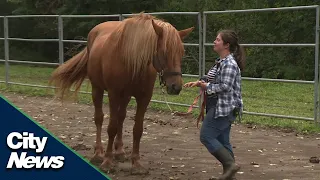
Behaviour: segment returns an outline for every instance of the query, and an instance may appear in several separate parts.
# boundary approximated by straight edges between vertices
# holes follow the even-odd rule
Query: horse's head
[[[158,41],[156,53],[154,54],[153,63],[154,68],[156,69],[160,76],[160,83],[165,85],[167,88],[167,93],[173,95],[178,95],[182,89],[183,81],[182,82],[181,64],[182,58],[184,54],[184,46],[182,40],[190,34],[193,31],[194,27],[189,28],[184,30],[178,31],[172,26],[168,23],[164,23],[162,22],[158,24],[152,19],[152,24],[155,31],[158,37]]]

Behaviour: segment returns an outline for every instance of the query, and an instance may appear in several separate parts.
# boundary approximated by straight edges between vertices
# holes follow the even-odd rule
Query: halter
[[[159,69],[161,69],[159,73],[158,71],[160,86],[166,86],[165,79],[164,81],[165,77],[172,76],[182,76],[182,73],[181,72],[173,71],[168,71],[164,69],[166,69],[164,64],[160,61],[166,58],[164,58],[165,55],[161,53],[160,52],[160,56],[161,58],[158,57],[157,51],[156,51],[153,58],[153,65],[156,61],[159,66],[160,66]]]
[[[159,78],[160,86],[166,86],[166,84],[164,78],[170,76],[182,76],[182,73],[181,72],[171,71],[166,71],[162,70],[157,74],[159,74]]]

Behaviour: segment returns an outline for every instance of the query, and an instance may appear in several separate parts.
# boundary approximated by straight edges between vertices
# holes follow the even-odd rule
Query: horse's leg
[[[101,169],[105,171],[114,170],[115,165],[113,162],[113,152],[112,154],[114,140],[117,133],[118,125],[118,111],[120,107],[121,101],[121,96],[117,95],[114,93],[108,92],[109,103],[110,115],[109,122],[107,130],[108,134],[108,142],[107,147],[103,161],[101,165],[100,166]]]
[[[118,113],[118,126],[117,133],[114,144],[115,148],[115,159],[122,162],[125,161],[126,157],[125,156],[125,152],[123,146],[123,123],[125,119],[127,110],[127,106],[131,98],[130,96],[126,98],[123,98],[123,100],[120,106]]]
[[[140,153],[139,155],[140,142],[143,131],[143,122],[145,113],[152,96],[152,91],[144,96],[142,96],[136,97],[137,105],[137,110],[135,119],[135,123],[133,129],[133,147],[131,156],[132,160],[132,169],[131,173],[134,174],[148,174],[148,170],[143,167],[140,163]]]
[[[94,107],[94,119],[96,127],[96,142],[94,151],[94,155],[92,159],[91,160],[92,163],[101,163],[103,159],[103,149],[101,139],[101,133],[104,115],[102,108],[103,100],[103,96],[104,90],[96,87],[92,86],[92,96]]]

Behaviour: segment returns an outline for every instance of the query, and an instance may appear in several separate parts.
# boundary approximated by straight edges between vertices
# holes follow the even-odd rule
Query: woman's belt
[[[209,94],[206,95],[208,99],[209,98],[218,98],[218,95],[216,93],[212,94],[208,95]]]

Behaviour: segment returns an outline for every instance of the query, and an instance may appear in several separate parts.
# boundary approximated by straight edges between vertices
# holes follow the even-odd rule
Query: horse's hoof
[[[131,172],[132,175],[145,175],[149,174],[149,170],[148,170],[145,168],[141,166],[139,167],[132,167]]]
[[[101,168],[99,169],[106,173],[112,173],[117,172],[117,169],[116,164],[115,164],[111,161],[109,159],[105,159],[101,164],[99,168]]]
[[[209,180],[219,180],[219,178],[217,177],[212,176],[214,177],[209,178]]]
[[[120,162],[124,162],[130,159],[127,157],[126,157],[125,153],[120,153],[118,154],[114,154],[114,157],[116,161]]]
[[[102,163],[103,161],[104,156],[104,152],[102,146],[97,145],[95,146],[94,155],[90,160],[91,163],[97,165]]]
[[[90,160],[91,163],[94,164],[101,164],[103,161],[103,155],[99,154],[95,154]]]
[[[223,180],[219,177],[211,176],[213,177],[209,178],[209,180]],[[238,179],[234,176],[228,179],[229,180],[236,180]]]

